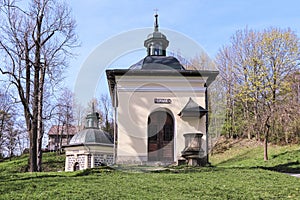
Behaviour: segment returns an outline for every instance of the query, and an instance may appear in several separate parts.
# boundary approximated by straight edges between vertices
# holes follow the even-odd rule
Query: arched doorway
[[[80,170],[80,167],[78,162],[75,162],[73,167],[73,171],[77,171]]]
[[[148,161],[174,161],[174,122],[173,118],[168,112],[164,111],[156,111],[152,113],[151,113],[149,117],[148,118]]]

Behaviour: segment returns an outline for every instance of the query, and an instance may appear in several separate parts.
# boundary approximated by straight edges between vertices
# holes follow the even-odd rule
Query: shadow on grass
[[[289,162],[284,164],[280,164],[275,166],[269,167],[258,167],[262,169],[269,170],[278,172],[287,173],[300,173],[300,169],[299,165],[300,163],[299,161],[295,161],[293,162]],[[298,167],[295,167],[296,166]]]
[[[252,150],[251,149],[249,150],[244,152],[244,153],[234,157],[228,159],[217,164],[219,165],[234,163],[240,161],[245,160],[245,159]]]
[[[75,177],[82,176],[95,175],[105,173],[109,173],[115,171],[115,169],[111,167],[107,166],[100,166],[102,167],[91,168],[79,171],[75,174]]]
[[[34,176],[34,175],[30,173],[26,173],[19,175],[11,176],[13,175],[9,174],[6,177],[5,175],[1,176],[1,179],[4,181],[12,181],[23,180],[21,181],[38,179],[48,178],[59,177],[63,178],[67,177],[69,177],[63,174],[42,174],[42,172],[40,172],[38,173]]]

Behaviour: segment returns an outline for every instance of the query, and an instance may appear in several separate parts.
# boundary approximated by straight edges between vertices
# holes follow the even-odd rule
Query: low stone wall
[[[94,165],[95,167],[103,165],[112,165],[113,163],[113,154],[95,154],[94,157]]]

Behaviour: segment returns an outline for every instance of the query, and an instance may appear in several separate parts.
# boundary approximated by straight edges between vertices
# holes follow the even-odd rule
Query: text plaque
[[[159,98],[154,98],[154,103],[159,104],[171,104],[172,102],[172,100],[171,99]]]

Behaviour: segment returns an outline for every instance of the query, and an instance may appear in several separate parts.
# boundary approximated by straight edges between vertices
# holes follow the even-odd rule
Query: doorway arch
[[[80,166],[78,162],[75,162],[73,166],[73,171],[77,171],[80,170]]]
[[[148,161],[174,161],[174,119],[170,113],[166,110],[159,110],[151,113],[148,118]]]

